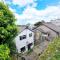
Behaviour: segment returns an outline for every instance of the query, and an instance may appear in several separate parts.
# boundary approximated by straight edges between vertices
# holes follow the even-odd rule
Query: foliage
[[[44,52],[39,58],[39,60],[60,60],[60,38],[57,38],[53,40],[53,43],[52,41]]]
[[[11,43],[14,38],[17,34],[17,29],[15,23],[16,20],[14,15],[13,14],[9,9],[8,6],[1,2],[0,3],[0,44],[3,44],[1,43],[5,44],[6,42],[10,47],[11,45]]]
[[[33,52],[33,49],[29,49],[31,50],[28,50],[27,54],[31,54],[29,53]]]
[[[10,51],[6,44],[2,45],[4,44],[0,45],[0,60],[11,60],[10,56],[9,58]]]
[[[38,22],[33,25],[38,26],[42,25],[42,22]]]

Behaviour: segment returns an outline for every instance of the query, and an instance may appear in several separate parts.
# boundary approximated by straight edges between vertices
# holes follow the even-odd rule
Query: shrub
[[[47,48],[44,52],[39,58],[39,60],[60,60],[60,38],[57,38],[55,39],[49,44]]]
[[[7,45],[5,44],[3,45],[2,43],[0,46],[0,60],[11,60],[10,55],[9,57],[10,51]]]

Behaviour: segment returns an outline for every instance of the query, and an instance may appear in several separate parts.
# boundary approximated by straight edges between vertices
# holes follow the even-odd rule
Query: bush
[[[60,38],[57,38],[53,40],[53,43],[52,41],[44,52],[39,58],[39,60],[60,60]]]
[[[31,50],[28,50],[27,54],[31,54],[29,53],[33,52],[33,49],[29,49]]]
[[[0,60],[11,60],[10,55],[9,57],[10,51],[7,45],[6,44],[2,45],[4,44],[0,45]]]

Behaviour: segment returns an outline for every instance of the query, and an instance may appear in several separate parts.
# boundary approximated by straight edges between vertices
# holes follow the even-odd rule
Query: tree
[[[11,60],[10,55],[9,57],[10,51],[7,45],[6,44],[2,45],[4,44],[0,45],[0,60]]]
[[[3,43],[4,45],[6,42],[9,46],[10,48],[11,46],[11,41],[12,43],[14,39],[17,34],[17,29],[15,23],[16,20],[14,15],[13,14],[9,9],[7,5],[6,5],[2,2],[0,2],[0,44],[2,44]]]
[[[38,22],[33,25],[38,26],[42,25],[42,22]]]

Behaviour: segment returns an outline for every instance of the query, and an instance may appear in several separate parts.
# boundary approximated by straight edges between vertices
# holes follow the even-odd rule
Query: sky
[[[43,20],[47,22],[51,21],[49,20],[54,20],[58,18],[60,18],[60,0],[3,0],[7,5],[8,3],[9,8],[14,14],[16,18],[17,19],[16,24],[21,25],[28,24],[29,23],[33,24],[39,21]]]

